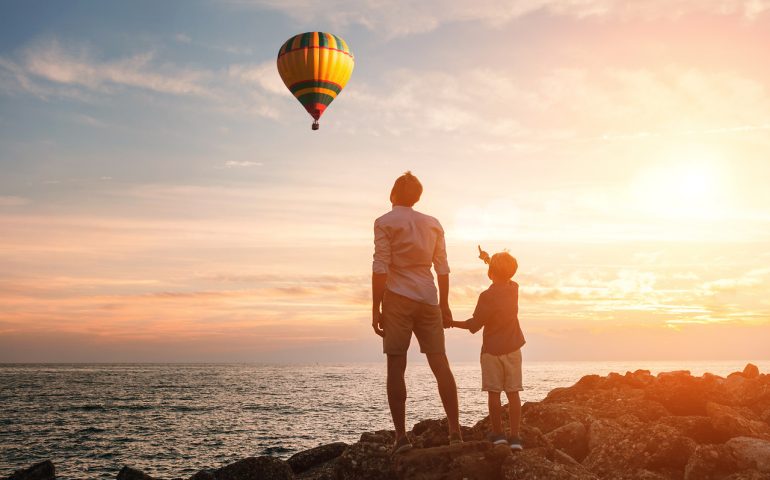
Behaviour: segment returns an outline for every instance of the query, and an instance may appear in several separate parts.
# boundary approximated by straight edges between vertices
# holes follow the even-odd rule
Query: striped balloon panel
[[[279,51],[277,61],[278,69],[283,81],[292,93],[316,120],[321,116],[326,108],[342,90],[350,78],[354,65],[354,59],[346,43],[336,35],[320,32],[308,32],[291,38],[283,44]]]

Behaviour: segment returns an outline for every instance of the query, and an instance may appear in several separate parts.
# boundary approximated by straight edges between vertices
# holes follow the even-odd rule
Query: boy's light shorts
[[[405,355],[409,347],[413,331],[417,338],[422,353],[445,353],[445,339],[441,312],[439,306],[421,303],[398,294],[385,290],[382,305],[382,318],[384,331],[383,344],[383,353],[391,355]]]
[[[522,358],[520,349],[506,354],[497,356],[482,352],[480,361],[482,376],[482,391],[493,392],[518,392],[523,390],[522,383]]]

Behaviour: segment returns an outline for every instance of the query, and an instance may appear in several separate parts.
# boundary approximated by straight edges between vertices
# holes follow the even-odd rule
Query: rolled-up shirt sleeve
[[[389,266],[391,262],[391,246],[389,238],[386,231],[375,221],[374,228],[374,251],[372,267],[373,273],[387,274]]]
[[[438,229],[438,233],[432,259],[434,268],[437,275],[442,275],[449,274],[450,270],[448,262],[443,228],[439,224]]]

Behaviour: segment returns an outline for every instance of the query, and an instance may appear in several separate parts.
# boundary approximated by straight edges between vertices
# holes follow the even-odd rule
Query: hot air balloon
[[[318,121],[325,110],[346,85],[354,67],[354,59],[346,42],[338,36],[322,32],[309,32],[294,36],[285,42],[278,52],[277,63],[278,72],[286,86],[314,119],[312,129],[316,131],[319,127]]]

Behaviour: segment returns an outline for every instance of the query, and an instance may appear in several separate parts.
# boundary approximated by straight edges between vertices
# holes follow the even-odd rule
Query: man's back
[[[388,290],[426,304],[437,305],[438,299],[430,265],[434,265],[437,274],[449,274],[443,228],[437,219],[403,206],[394,206],[392,210],[376,220],[374,225],[375,241],[373,268],[374,273],[388,273],[386,286]]]

